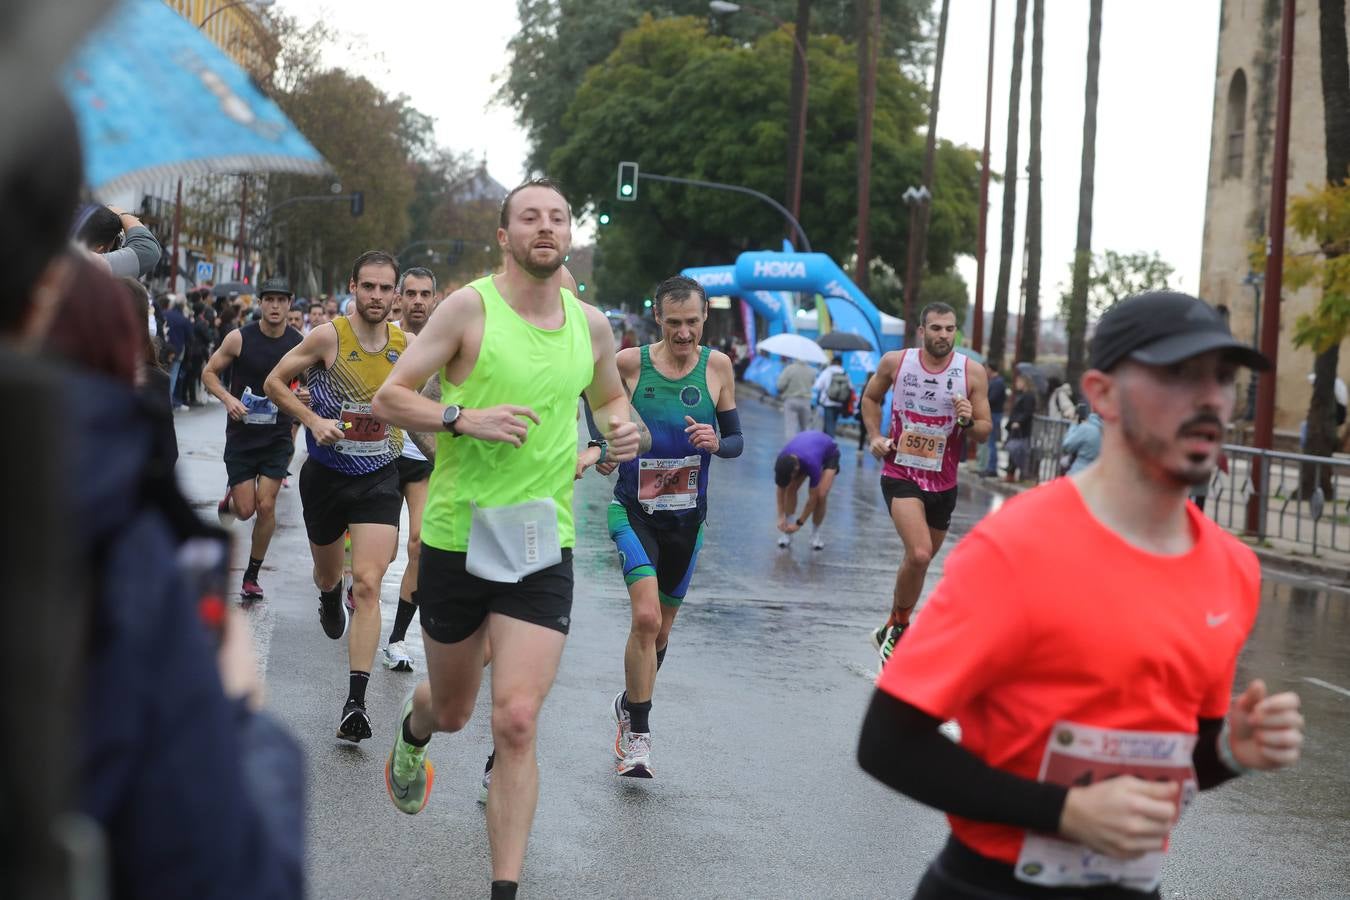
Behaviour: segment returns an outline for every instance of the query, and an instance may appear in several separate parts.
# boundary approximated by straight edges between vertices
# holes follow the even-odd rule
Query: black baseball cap
[[[282,294],[293,299],[294,295],[290,288],[287,280],[283,278],[272,278],[262,281],[258,287],[258,294],[259,298],[267,294]]]
[[[1227,351],[1227,357],[1239,364],[1258,371],[1270,369],[1270,361],[1254,348],[1234,338],[1225,319],[1218,311],[1198,298],[1180,292],[1154,291],[1134,295],[1123,300],[1105,313],[1099,322],[1089,346],[1090,367],[1107,372],[1128,358],[1149,365],[1172,365],[1201,354],[1217,350]]]

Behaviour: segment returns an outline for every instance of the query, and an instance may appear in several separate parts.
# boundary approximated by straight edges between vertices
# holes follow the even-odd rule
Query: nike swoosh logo
[[[1229,618],[1229,613],[1225,612],[1220,614],[1206,613],[1206,622],[1209,628],[1217,628],[1226,622]]]

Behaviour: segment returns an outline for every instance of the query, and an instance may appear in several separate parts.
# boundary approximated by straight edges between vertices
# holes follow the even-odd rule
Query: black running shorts
[[[440,643],[454,644],[477,632],[489,613],[496,613],[565,633],[569,632],[573,593],[572,548],[562,548],[562,562],[528,576],[519,583],[494,582],[469,574],[466,569],[466,553],[446,551],[423,544],[418,571],[418,587],[414,594],[423,634]]]
[[[433,470],[433,464],[429,461],[412,458],[401,455],[395,462],[398,470],[399,486],[401,490],[409,484],[428,480]]]
[[[227,444],[224,457],[229,487],[263,477],[278,480],[285,478],[289,474],[288,469],[293,451],[293,442],[288,439],[283,439],[262,447],[243,449],[233,449]]]
[[[931,492],[923,490],[916,484],[908,480],[882,476],[881,481],[881,489],[888,513],[894,500],[898,498],[913,498],[921,500],[924,506],[926,522],[930,529],[943,532],[948,531],[957,500],[957,488],[953,487],[945,491]]]
[[[301,468],[299,484],[304,519],[309,540],[318,546],[326,546],[340,540],[351,524],[381,524],[398,528],[403,501],[399,485],[397,467],[393,462],[371,473],[360,475],[348,475],[337,472],[309,458]]]

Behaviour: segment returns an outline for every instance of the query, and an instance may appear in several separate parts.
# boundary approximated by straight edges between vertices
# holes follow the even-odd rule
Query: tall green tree
[[[1107,250],[1098,255],[1088,254],[1082,284],[1083,293],[1084,317],[1097,318],[1126,297],[1140,292],[1171,289],[1175,268],[1155,252],[1136,251],[1127,253]],[[1060,296],[1059,311],[1061,317],[1069,318],[1075,299],[1073,291],[1077,290],[1078,263],[1069,264],[1071,290]]]
[[[1042,163],[1041,148],[1044,0],[1033,0],[1028,176],[1028,196],[1026,222],[1026,252],[1024,288],[1025,304],[1019,327],[1019,344],[1016,355],[1018,360],[1032,362],[1036,360],[1040,326],[1041,259],[1042,253]]]
[[[1095,187],[1095,147],[1102,16],[1102,0],[1090,0],[1087,63],[1077,234],[1072,276],[1071,300],[1067,309],[1068,353],[1066,372],[1068,382],[1076,392],[1086,365],[1086,344],[1088,281],[1091,258],[1092,215]]]
[[[508,45],[510,67],[498,97],[514,109],[530,143],[526,166],[537,173],[547,170],[551,153],[565,142],[568,134],[562,120],[591,67],[604,61],[615,49],[624,33],[636,26],[645,14],[657,19],[685,16],[697,18],[739,43],[753,42],[779,27],[770,19],[744,11],[710,21],[707,0],[517,0],[520,29]],[[907,72],[918,73],[928,62],[929,44],[926,37],[931,11],[931,0],[881,0],[882,27],[879,36],[882,54]],[[855,34],[854,0],[812,0],[812,33],[847,37]],[[798,0],[758,0],[757,7],[785,22],[795,19]]]
[[[566,185],[575,207],[612,199],[616,161],[638,159],[643,170],[748,186],[773,196],[781,186],[788,86],[782,75],[794,50],[789,34],[774,30],[748,47],[708,33],[702,20],[643,18],[601,66],[593,67],[564,120],[569,138],[551,155],[548,170]],[[783,219],[768,206],[742,195],[643,181],[636,203],[611,202],[613,223],[600,232],[596,282],[605,303],[640,298],[657,281],[684,266],[727,262],[743,249],[777,247]],[[856,205],[856,125],[857,67],[853,46],[828,34],[813,41],[810,49],[811,89],[802,220],[815,248],[842,260],[849,257]],[[889,66],[878,75],[873,169],[880,184],[914,183],[920,171],[922,149],[917,130],[923,119],[922,88]],[[937,188],[928,261],[931,271],[947,271],[957,253],[970,252],[974,244],[979,163],[975,152],[941,141],[937,159]],[[906,236],[898,203],[873,210],[872,234],[876,254],[889,261],[904,259]]]
[[[1012,261],[1015,245],[1016,191],[1017,184],[1019,116],[1027,0],[1017,0],[1014,27],[1014,41],[1006,138],[1006,153],[1002,216],[1001,250],[995,301],[988,345],[988,360],[994,368],[1002,370],[1006,348],[1008,308]]]
[[[411,163],[418,148],[426,142],[417,132],[419,120],[409,116],[405,98],[390,98],[365,78],[337,69],[317,73],[276,98],[283,110],[335,170],[336,181],[344,192],[361,191],[365,199],[363,215],[352,217],[345,206],[328,203],[304,203],[278,211],[269,225],[289,274],[306,264],[322,291],[345,291],[353,258],[372,247],[396,252],[408,236],[415,181]],[[335,179],[280,175],[271,179],[270,204],[274,206],[291,197],[329,195]]]

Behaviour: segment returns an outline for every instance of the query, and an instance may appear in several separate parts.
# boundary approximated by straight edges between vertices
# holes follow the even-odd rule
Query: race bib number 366
[[[1180,808],[1184,808],[1196,794],[1197,787],[1191,759],[1196,736],[1182,733],[1111,730],[1062,721],[1052,727],[1041,767],[1040,781],[1071,787],[1086,787],[1106,779],[1126,775],[1146,780],[1173,782],[1181,785]],[[1014,871],[1018,880],[1048,886],[1088,886],[1113,883],[1144,892],[1153,891],[1158,885],[1165,851],[1155,851],[1131,860],[1119,860],[1101,855],[1081,845],[1039,834],[1027,833]]]
[[[640,459],[638,473],[638,502],[649,512],[657,510],[683,510],[697,507],[699,478],[701,467],[701,459],[697,454],[679,459]]]
[[[388,436],[388,426],[373,416],[371,403],[343,402],[340,415],[345,435],[344,439],[337,442],[334,448],[340,453],[352,456],[377,456],[390,452]]]

